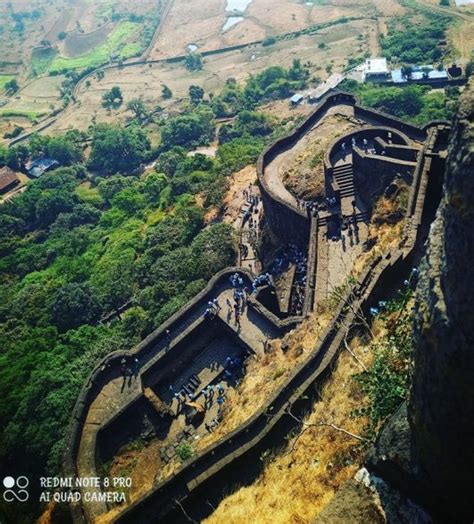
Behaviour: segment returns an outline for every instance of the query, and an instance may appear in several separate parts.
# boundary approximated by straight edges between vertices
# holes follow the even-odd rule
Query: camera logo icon
[[[29,484],[28,478],[24,476],[20,476],[15,479],[14,477],[10,476],[6,476],[3,480],[3,485],[5,489],[3,493],[3,497],[6,502],[12,502],[16,501],[21,502],[25,502],[29,499],[29,494],[26,489]]]

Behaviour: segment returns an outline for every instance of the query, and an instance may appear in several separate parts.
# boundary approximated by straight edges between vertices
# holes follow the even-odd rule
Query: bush
[[[188,443],[186,442],[182,442],[176,449],[176,453],[179,458],[182,462],[184,462],[191,458],[194,454],[194,450],[192,446]]]
[[[409,389],[409,378],[413,360],[412,321],[409,303],[412,296],[411,290],[407,288],[402,292],[398,298],[388,302],[381,316],[386,333],[381,339],[372,343],[371,350],[374,354],[373,364],[368,370],[353,376],[354,380],[360,384],[362,389],[369,399],[369,405],[356,411],[354,415],[367,416],[369,420],[367,431],[372,438],[384,421],[396,411],[399,406],[407,397]]]

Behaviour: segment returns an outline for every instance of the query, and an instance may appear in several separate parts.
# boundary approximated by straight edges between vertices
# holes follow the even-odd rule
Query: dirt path
[[[440,5],[431,3],[425,0],[413,0],[414,4],[417,4],[419,8],[423,9],[427,9],[431,11],[436,11],[445,15],[450,16],[456,17],[468,21],[474,21],[474,13],[462,11],[455,7],[441,6]]]

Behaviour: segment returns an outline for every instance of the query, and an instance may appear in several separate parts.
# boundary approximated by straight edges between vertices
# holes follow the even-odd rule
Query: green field
[[[0,110],[0,117],[23,117],[27,118],[32,121],[44,115],[48,112],[44,111],[39,111],[17,110],[12,110],[6,109],[4,110]]]
[[[15,78],[14,76],[10,75],[0,75],[0,93],[2,93],[4,92],[6,83],[10,81]]]
[[[50,65],[57,53],[55,49],[51,48],[44,50],[37,50],[32,53],[32,59],[31,68],[34,76],[37,76],[47,72]]]
[[[120,23],[110,35],[105,43],[90,52],[75,58],[56,57],[50,65],[49,72],[59,72],[64,70],[81,69],[99,65],[105,63],[109,60],[110,55],[116,54],[121,59],[129,58],[139,53],[143,45],[130,39],[136,35],[140,35],[144,25],[139,23],[126,21]]]

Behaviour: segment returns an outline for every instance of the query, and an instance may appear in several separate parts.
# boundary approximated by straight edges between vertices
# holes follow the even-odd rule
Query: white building
[[[388,67],[386,58],[370,58],[365,61],[363,76],[363,80],[366,81],[380,82],[389,81],[391,76],[390,71]]]

